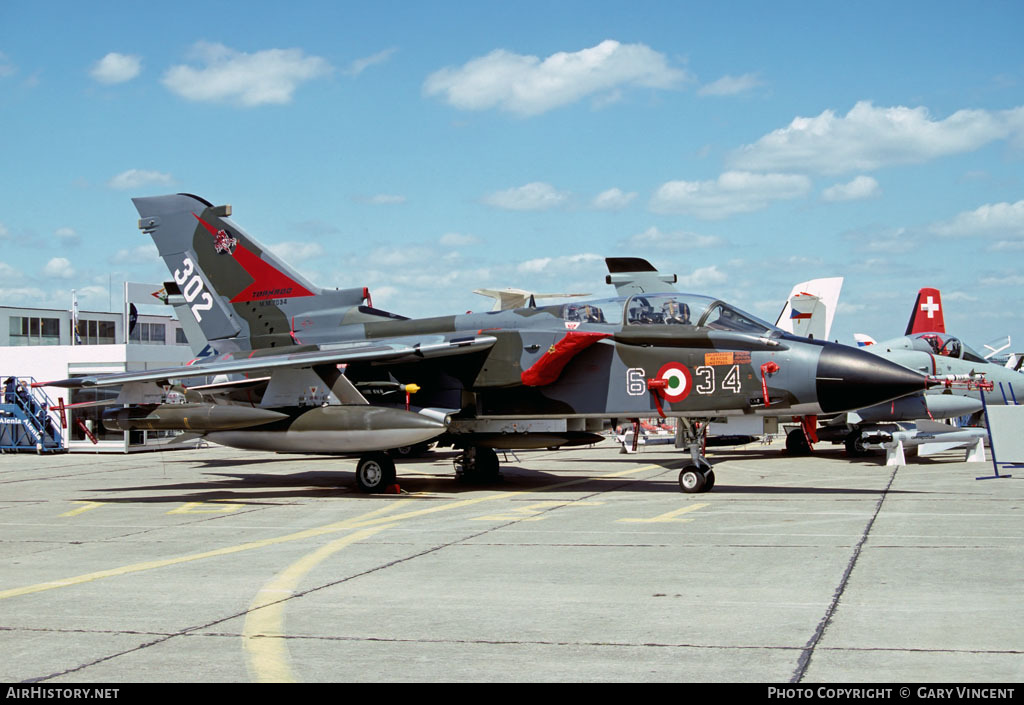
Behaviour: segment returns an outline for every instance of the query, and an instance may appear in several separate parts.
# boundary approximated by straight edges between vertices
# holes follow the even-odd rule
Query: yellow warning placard
[[[733,352],[710,352],[705,354],[705,365],[711,366],[716,365],[729,365],[734,364],[734,356]]]

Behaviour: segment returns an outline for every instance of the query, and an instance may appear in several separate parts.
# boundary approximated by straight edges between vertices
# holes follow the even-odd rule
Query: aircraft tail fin
[[[843,282],[843,277],[832,277],[812,280],[795,285],[790,293],[776,324],[780,328],[796,335],[827,341],[830,332]]]
[[[302,321],[304,334],[310,334],[309,327],[328,314],[336,328],[346,308],[358,307],[369,295],[365,288],[324,291],[311,283],[251,237],[230,219],[231,206],[216,206],[189,193],[132,199],[140,215],[139,228],[151,236],[170,272],[183,300],[181,308],[194,318],[203,335],[217,352],[288,346],[303,342],[296,337],[296,319]]]
[[[919,290],[905,334],[909,335],[926,332],[932,332],[945,333],[944,320],[939,289],[925,287]]]

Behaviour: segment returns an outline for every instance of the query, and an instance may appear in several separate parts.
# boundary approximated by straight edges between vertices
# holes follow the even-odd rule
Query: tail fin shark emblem
[[[194,216],[214,238],[215,250],[219,253],[229,253],[254,280],[249,286],[229,301],[233,303],[282,298],[313,296],[313,293],[262,259],[238,244],[237,238],[232,237],[224,230],[218,230],[198,216],[193,213]]]
[[[234,250],[237,245],[237,238],[232,237],[224,230],[218,230],[215,235],[215,250],[219,253],[233,254]]]

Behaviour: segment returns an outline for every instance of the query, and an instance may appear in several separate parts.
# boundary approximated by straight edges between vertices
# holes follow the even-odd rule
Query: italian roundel
[[[661,367],[657,375],[657,379],[665,380],[667,387],[663,389],[661,393],[665,400],[671,403],[682,401],[688,396],[693,385],[692,376],[688,368],[681,363],[671,362]]]

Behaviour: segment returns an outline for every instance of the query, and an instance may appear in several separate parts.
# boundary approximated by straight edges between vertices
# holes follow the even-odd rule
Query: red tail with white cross
[[[909,335],[924,332],[934,332],[945,333],[943,313],[939,289],[923,288],[919,291],[905,335]]]

